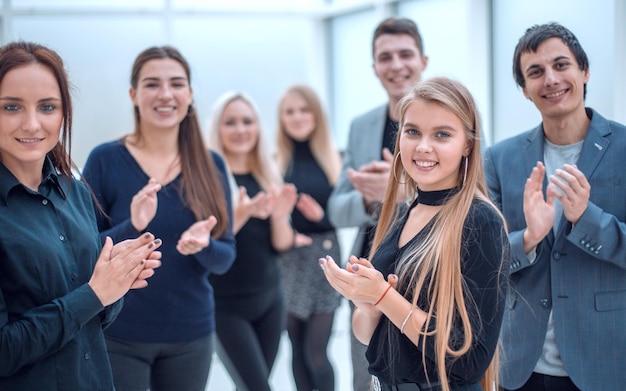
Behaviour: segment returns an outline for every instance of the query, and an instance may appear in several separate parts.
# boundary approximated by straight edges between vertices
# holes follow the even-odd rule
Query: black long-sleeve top
[[[483,201],[475,200],[466,219],[463,235],[461,271],[466,285],[465,294],[474,340],[473,345],[466,354],[455,360],[447,359],[448,377],[449,384],[457,386],[479,382],[491,361],[497,345],[505,303],[506,279],[503,275],[503,264],[508,258],[508,239],[501,219],[493,208]],[[435,335],[426,337],[426,373],[423,365],[421,340],[416,347],[384,314],[372,337],[366,354],[369,364],[369,371],[383,382],[389,384],[412,383],[422,383],[438,381],[436,358],[434,349]],[[425,239],[432,228],[432,221],[428,224],[402,248],[398,248],[398,240],[408,216],[408,210],[406,216],[393,228],[393,232],[385,239],[372,259],[374,266],[386,276],[391,273],[397,273],[396,264],[403,254],[412,244]],[[459,317],[457,322],[454,326],[451,334],[452,344],[456,349],[463,344],[462,326]],[[427,312],[429,304],[420,299],[417,306]],[[428,278],[420,294],[420,298],[425,298],[428,282]],[[430,331],[435,330],[434,319],[429,326]],[[405,286],[398,289],[403,294],[407,291]]]
[[[37,192],[24,187],[0,162],[0,391],[43,390],[57,391],[68,390],[114,390],[113,381],[102,329],[115,319],[121,307],[121,301],[104,308],[88,283],[101,249],[91,195],[84,184],[74,179],[68,180],[56,174],[50,160],[45,162],[42,181]]]
[[[236,235],[236,258],[231,268],[222,275],[211,275],[209,279],[214,289],[216,308],[226,306],[233,301],[238,302],[240,298],[259,296],[267,294],[271,295],[280,285],[280,273],[277,262],[277,252],[272,245],[270,219],[260,219],[252,217],[245,224]],[[244,186],[249,197],[253,198],[262,189],[252,174],[235,174],[234,177],[238,186]]]
[[[292,183],[296,186],[298,193],[306,193],[316,200],[325,211],[328,199],[333,189],[325,173],[313,155],[310,146],[309,141],[293,141],[294,149],[291,161],[284,178],[285,182]],[[326,214],[321,221],[317,223],[307,220],[297,208],[294,208],[292,215],[292,227],[303,234],[326,232],[334,229]]]

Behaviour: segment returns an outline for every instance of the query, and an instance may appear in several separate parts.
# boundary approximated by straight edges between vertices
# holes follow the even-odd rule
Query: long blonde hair
[[[286,97],[290,94],[298,94],[306,101],[313,116],[315,123],[315,127],[310,136],[310,146],[313,156],[324,172],[331,185],[334,185],[338,179],[341,168],[341,159],[339,153],[334,147],[327,117],[323,109],[319,98],[313,89],[305,85],[294,85],[287,89],[279,101],[278,110],[279,123],[276,138],[276,155],[279,169],[282,174],[285,175],[293,154],[294,145],[292,140],[288,135],[285,127],[281,120],[282,107]]]
[[[469,145],[469,153],[466,160],[462,157],[459,167],[457,186],[460,190],[441,209],[434,219],[432,229],[425,240],[409,249],[398,263],[396,271],[399,277],[398,286],[408,286],[405,296],[412,297],[412,303],[416,306],[422,289],[428,279],[428,299],[430,303],[424,329],[429,331],[429,325],[434,322],[436,332],[424,332],[421,342],[425,346],[426,337],[434,334],[437,371],[444,391],[450,391],[446,369],[446,357],[457,358],[467,353],[471,348],[476,330],[472,329],[469,313],[475,303],[466,301],[470,297],[464,296],[464,284],[461,269],[462,237],[464,224],[474,199],[479,199],[491,205],[504,221],[502,215],[489,199],[482,164],[480,148],[480,130],[479,115],[474,101],[469,91],[459,82],[442,77],[429,79],[416,84],[398,104],[400,123],[399,129],[402,129],[408,107],[417,100],[437,103],[454,113],[462,122]],[[417,184],[409,175],[403,175],[402,163],[393,165],[370,256],[376,252],[385,236],[400,218],[396,211],[395,202],[399,187],[398,178],[405,177],[407,188],[412,189],[412,199],[416,198]],[[490,390],[497,381],[498,359],[497,350],[482,381],[483,389]],[[457,350],[450,346],[454,318],[459,316],[463,330],[463,345]],[[393,162],[399,159],[401,137],[397,137]],[[426,363],[425,349],[422,349],[423,362]]]
[[[220,135],[220,128],[224,111],[229,104],[237,100],[240,100],[248,105],[252,110],[256,119],[258,128],[258,136],[256,145],[247,158],[250,160],[251,172],[263,190],[267,191],[273,186],[282,184],[282,178],[272,158],[266,143],[260,122],[257,107],[249,96],[242,92],[228,91],[220,96],[217,100],[213,108],[212,115],[209,124],[209,133],[208,138],[209,146],[224,156],[228,162]]]

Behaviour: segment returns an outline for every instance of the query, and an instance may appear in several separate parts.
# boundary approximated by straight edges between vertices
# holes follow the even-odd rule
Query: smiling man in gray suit
[[[373,65],[374,71],[388,95],[388,102],[354,119],[351,125],[348,144],[344,156],[342,172],[328,203],[327,210],[331,222],[337,227],[360,226],[351,254],[367,258],[380,205],[383,199],[392,164],[392,154],[397,128],[396,104],[408,91],[412,84],[420,80],[423,70],[427,67],[428,59],[423,53],[423,41],[414,21],[405,18],[393,17],[384,20],[377,26],[373,38]],[[367,362],[365,358],[366,347],[352,336],[351,340],[353,372],[353,386],[355,391],[369,391],[371,377],[367,371]]]
[[[512,260],[508,273],[511,287],[502,329],[501,386],[508,390],[539,391],[624,391],[626,387],[626,127],[604,118],[594,110],[585,107],[586,86],[590,76],[588,59],[577,38],[567,28],[555,23],[530,27],[515,48],[513,69],[516,82],[541,113],[542,123],[534,129],[494,145],[485,152],[485,167],[490,194],[505,215],[510,233]]]

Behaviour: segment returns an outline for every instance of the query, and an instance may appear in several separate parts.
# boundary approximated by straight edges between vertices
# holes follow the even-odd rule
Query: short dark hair
[[[570,30],[556,22],[548,22],[550,23],[539,25],[535,25],[527,29],[525,33],[520,39],[514,51],[513,66],[513,75],[519,87],[525,88],[525,81],[520,62],[522,54],[529,52],[536,52],[540,44],[551,38],[560,38],[565,44],[571,50],[580,69],[584,71],[589,69],[589,63],[587,55],[576,36]],[[584,88],[584,94],[586,97],[586,82]]]
[[[423,42],[421,35],[415,22],[407,18],[401,17],[390,17],[380,22],[374,33],[372,41],[372,53],[375,57],[375,41],[382,35],[387,34],[391,34],[395,35],[404,34],[411,36],[415,41],[416,45],[422,56],[424,55]]]

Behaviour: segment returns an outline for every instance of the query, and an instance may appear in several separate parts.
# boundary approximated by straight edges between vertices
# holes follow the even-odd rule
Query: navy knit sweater
[[[117,319],[105,332],[109,336],[137,342],[162,343],[176,343],[192,341],[206,336],[215,330],[213,289],[207,277],[212,273],[223,274],[231,267],[236,255],[234,235],[232,229],[232,206],[224,162],[219,155],[211,153],[220,174],[228,206],[230,226],[219,240],[211,239],[210,245],[199,253],[187,256],[180,254],[175,247],[182,233],[197,221],[193,214],[180,197],[181,175],[158,191],[158,207],[156,215],[145,230],[164,240],[159,249],[162,253],[162,265],[148,281],[148,288],[130,291],[125,297],[125,305]],[[98,215],[98,225],[102,239],[109,235],[115,243],[130,238],[136,238],[140,233],[135,230],[130,221],[130,204],[133,196],[148,183],[149,178],[125,147],[121,140],[99,145],[90,153],[83,174],[107,216]]]

